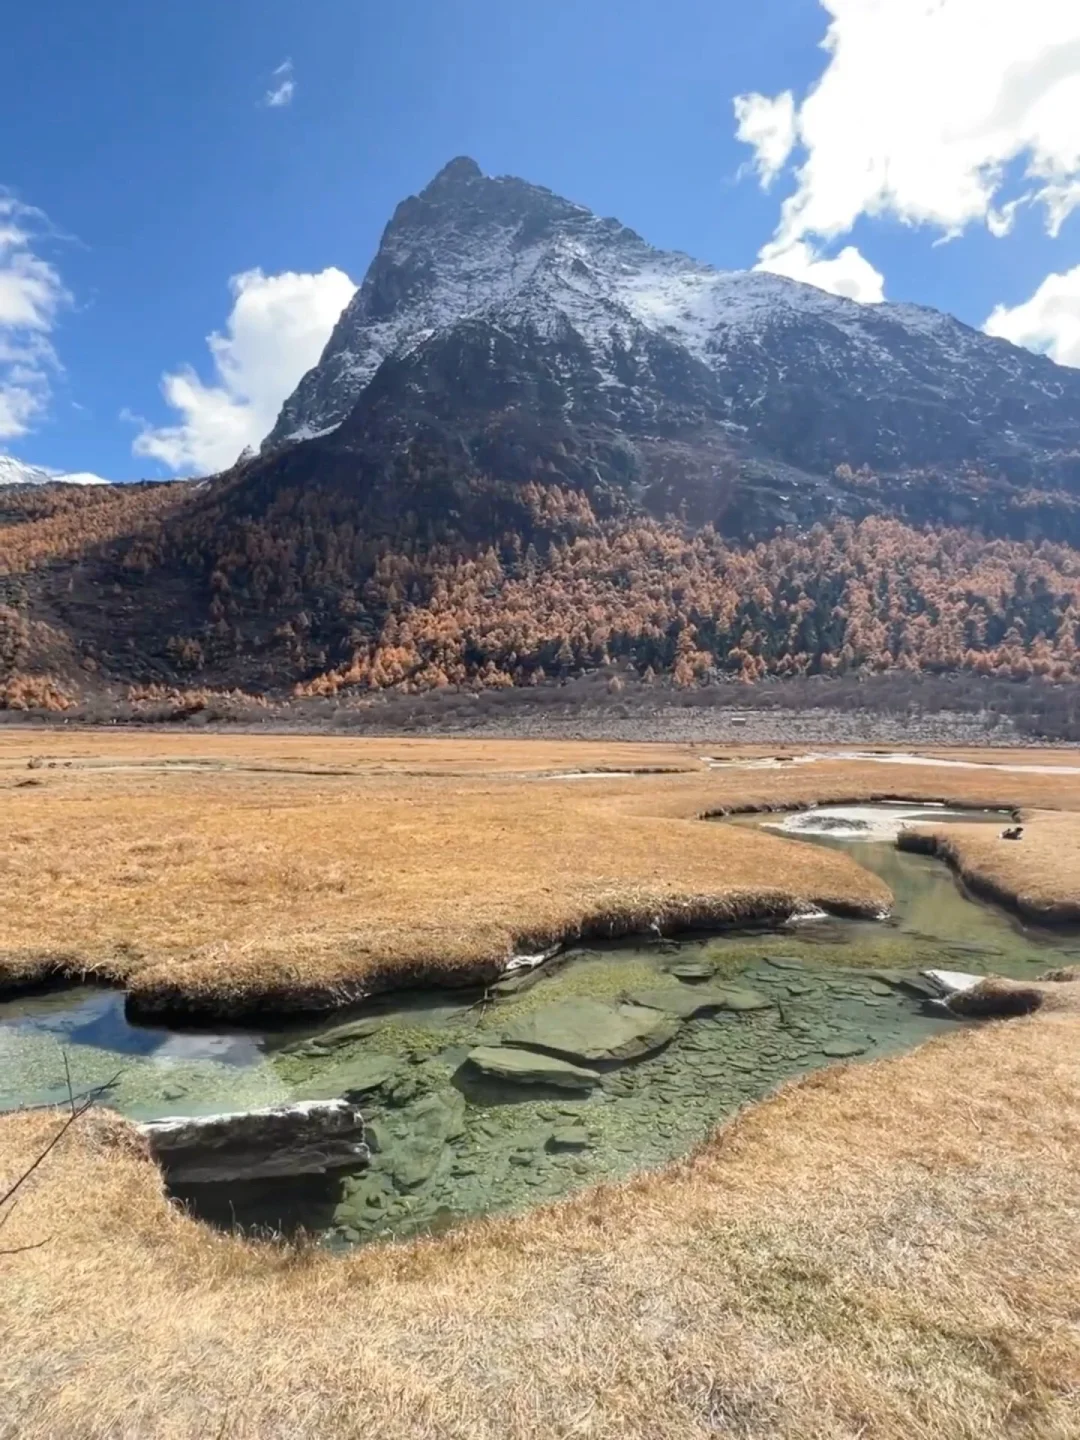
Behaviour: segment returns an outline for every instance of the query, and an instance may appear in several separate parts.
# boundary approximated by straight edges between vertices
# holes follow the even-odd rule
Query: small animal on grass
[[[1007,840],[1020,840],[1023,832],[1023,827],[1019,825],[1005,828],[1001,833],[1000,838]]]

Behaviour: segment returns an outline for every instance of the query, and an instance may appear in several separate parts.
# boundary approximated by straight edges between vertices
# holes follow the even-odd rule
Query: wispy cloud
[[[271,73],[271,86],[265,93],[263,103],[269,108],[282,108],[291,104],[296,88],[293,63],[291,59],[287,59]]]
[[[72,299],[57,270],[37,253],[37,241],[52,233],[41,211],[20,202],[15,196],[0,187],[0,440],[21,436],[45,413],[50,397],[50,377],[61,369],[50,339],[59,313]]]

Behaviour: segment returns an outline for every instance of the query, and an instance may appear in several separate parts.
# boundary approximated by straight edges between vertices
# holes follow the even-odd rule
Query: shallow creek
[[[944,818],[941,808],[872,806],[719,822],[770,825],[821,844],[841,845],[891,885],[895,912],[887,921],[813,920],[782,928],[575,949],[536,971],[509,978],[487,994],[453,991],[388,995],[299,1031],[183,1031],[132,1025],[125,1019],[122,995],[98,989],[73,990],[0,1003],[0,1108],[66,1099],[65,1055],[76,1092],[112,1081],[104,1102],[135,1118],[235,1110],[300,1098],[359,1096],[369,1123],[372,1165],[362,1173],[296,1181],[191,1187],[180,1196],[210,1220],[256,1226],[316,1229],[333,1245],[439,1228],[464,1215],[520,1208],[601,1179],[660,1164],[691,1149],[724,1117],[793,1076],[842,1059],[873,1058],[904,1049],[961,1023],[931,1012],[896,982],[926,967],[1030,976],[1054,964],[1080,963],[1080,937],[1039,932],[965,895],[940,861],[896,850],[888,840],[900,818]],[[477,1047],[499,1047],[504,1039],[552,1038],[560,1020],[587,1001],[606,1010],[630,1002],[640,1030],[646,1011],[657,1023],[641,1044],[658,1048],[631,1060],[574,1055],[570,1036],[559,1054],[598,1075],[588,1081],[560,1075],[558,1087],[484,1075],[468,1057]],[[541,1072],[550,1059],[531,1052]]]

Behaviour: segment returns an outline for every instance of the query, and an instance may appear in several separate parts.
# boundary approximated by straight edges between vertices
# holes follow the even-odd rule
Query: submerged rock
[[[301,1040],[292,1042],[282,1047],[282,1054],[311,1057],[322,1055],[342,1046],[374,1035],[385,1024],[381,1018],[368,1017],[337,1026]]]
[[[448,1090],[428,1095],[402,1113],[398,1124],[408,1132],[443,1141],[459,1137],[464,1131],[466,1106],[464,1096],[456,1090]]]
[[[369,1158],[361,1112],[343,1099],[292,1104],[204,1117],[181,1117],[147,1123],[138,1127],[169,1180],[179,1184],[195,1184],[320,1174],[337,1169],[359,1169]]]
[[[544,973],[540,966],[532,969],[514,972],[495,982],[489,988],[489,994],[501,998],[517,995],[533,987],[542,977]]]
[[[572,1090],[587,1090],[600,1082],[600,1075],[594,1071],[551,1056],[518,1048],[499,1046],[481,1046],[469,1053],[468,1062],[484,1074],[493,1078],[527,1084],[537,1084]]]
[[[363,1055],[334,1066],[318,1075],[298,1088],[296,1093],[302,1098],[321,1098],[360,1095],[378,1090],[396,1075],[400,1062],[396,1057],[385,1055]]]
[[[928,981],[913,971],[882,969],[877,969],[866,972],[873,984],[882,984],[894,992],[899,992],[920,999],[933,999],[939,997],[940,991]]]
[[[547,1142],[547,1148],[552,1151],[577,1151],[587,1148],[589,1144],[589,1134],[583,1126],[565,1126],[555,1129]]]
[[[626,998],[635,1006],[657,1010],[685,1020],[703,1014],[723,1008],[726,1002],[726,992],[710,987],[693,987],[685,986],[644,989],[632,992]]]
[[[725,1009],[737,1012],[749,1012],[772,1008],[775,1002],[756,991],[748,988],[734,986],[725,988]]]
[[[390,1168],[395,1184],[401,1189],[408,1190],[420,1186],[432,1176],[442,1157],[445,1146],[443,1141],[427,1137],[410,1137],[394,1147],[390,1162]]]
[[[699,987],[659,988],[632,992],[628,998],[636,1006],[656,1009],[685,1020],[708,1013],[727,1009],[739,1011],[769,1008],[773,1002],[751,990],[735,986],[703,986]]]
[[[401,1190],[412,1190],[425,1183],[435,1173],[444,1157],[447,1141],[461,1135],[465,1128],[465,1101],[460,1092],[449,1090],[427,1095],[404,1110],[394,1120],[393,1139],[387,1140],[384,1132],[380,1133],[380,1161],[392,1176],[395,1186]]]
[[[820,1052],[831,1058],[849,1058],[865,1053],[869,1047],[869,1042],[861,1041],[836,1039],[823,1043],[820,1047]]]
[[[596,1000],[574,998],[555,1002],[510,1023],[503,1032],[505,1043],[510,1046],[549,1051],[575,1062],[609,1062],[636,1059],[660,1048],[672,1039],[679,1027],[679,1017],[647,1007],[629,1004],[615,1005]]]
[[[668,973],[680,980],[689,983],[699,983],[712,979],[715,973],[715,967],[704,961],[683,961],[667,967]]]
[[[337,1226],[361,1231],[384,1221],[386,1211],[393,1200],[393,1193],[388,1175],[372,1171],[361,1177],[349,1176],[343,1184],[343,1198],[334,1211],[333,1222]]]

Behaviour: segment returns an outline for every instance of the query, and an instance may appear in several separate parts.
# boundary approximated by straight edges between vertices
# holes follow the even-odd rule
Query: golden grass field
[[[341,1260],[316,1251],[260,1246],[208,1230],[168,1203],[157,1171],[124,1121],[98,1113],[81,1120],[34,1173],[0,1231],[0,1283],[0,1436],[5,1440],[346,1440],[716,1440],[1074,1440],[1080,1433],[1080,1008],[1068,983],[1035,1015],[952,1034],[899,1058],[822,1070],[740,1114],[685,1162],[513,1218],[472,1222],[442,1238],[368,1247]],[[708,770],[690,747],[12,732],[0,735],[3,978],[87,970],[141,993],[228,1007],[256,996],[311,1000],[357,985],[465,971],[600,919],[617,927],[803,900],[858,907],[882,903],[882,883],[841,854],[696,818],[722,809],[899,796],[1024,809],[1025,839],[1015,844],[973,827],[947,826],[952,861],[1010,898],[1062,905],[1075,895],[1080,777],[843,762],[764,769]],[[0,1118],[0,1193],[39,1154],[62,1120],[49,1110]],[[561,769],[666,767],[680,772],[573,781],[534,777]],[[1021,752],[998,762],[1080,764],[1077,752]]]
[[[898,796],[1080,811],[1080,776],[884,765],[845,760],[770,769],[707,769],[699,749],[687,746],[512,741],[323,739],[316,737],[11,731],[0,735],[0,786],[6,822],[0,835],[0,876],[9,900],[0,914],[0,983],[9,985],[54,976],[91,976],[127,987],[142,1006],[235,1014],[258,1007],[328,1007],[390,983],[492,976],[511,954],[590,932],[619,934],[664,925],[782,913],[796,903],[872,912],[889,902],[884,885],[844,855],[768,834],[701,823],[700,815],[725,809]],[[997,864],[1015,865],[1037,845],[1044,821],[1033,813],[1023,845],[1001,846]],[[1055,862],[1062,830],[1075,824],[1066,814],[1035,868]],[[1039,752],[993,752],[1000,765],[1037,762]],[[656,772],[559,780],[559,773],[635,770]],[[1051,751],[1052,763],[1080,763],[1075,752]]]
[[[0,1436],[31,1440],[190,1440],[538,1440],[716,1440],[996,1440],[1074,1440],[1080,1432],[1080,1268],[1075,1261],[1080,1205],[1080,1017],[1043,1012],[935,1041],[902,1058],[824,1070],[736,1117],[688,1161],[515,1218],[475,1222],[441,1239],[367,1248],[343,1259],[258,1246],[209,1231],[168,1204],[157,1172],[121,1121],[91,1116],[48,1157],[2,1235],[6,1246],[47,1244],[0,1260]],[[59,1123],[51,1113],[28,1113],[0,1123],[0,1185],[30,1160]]]

